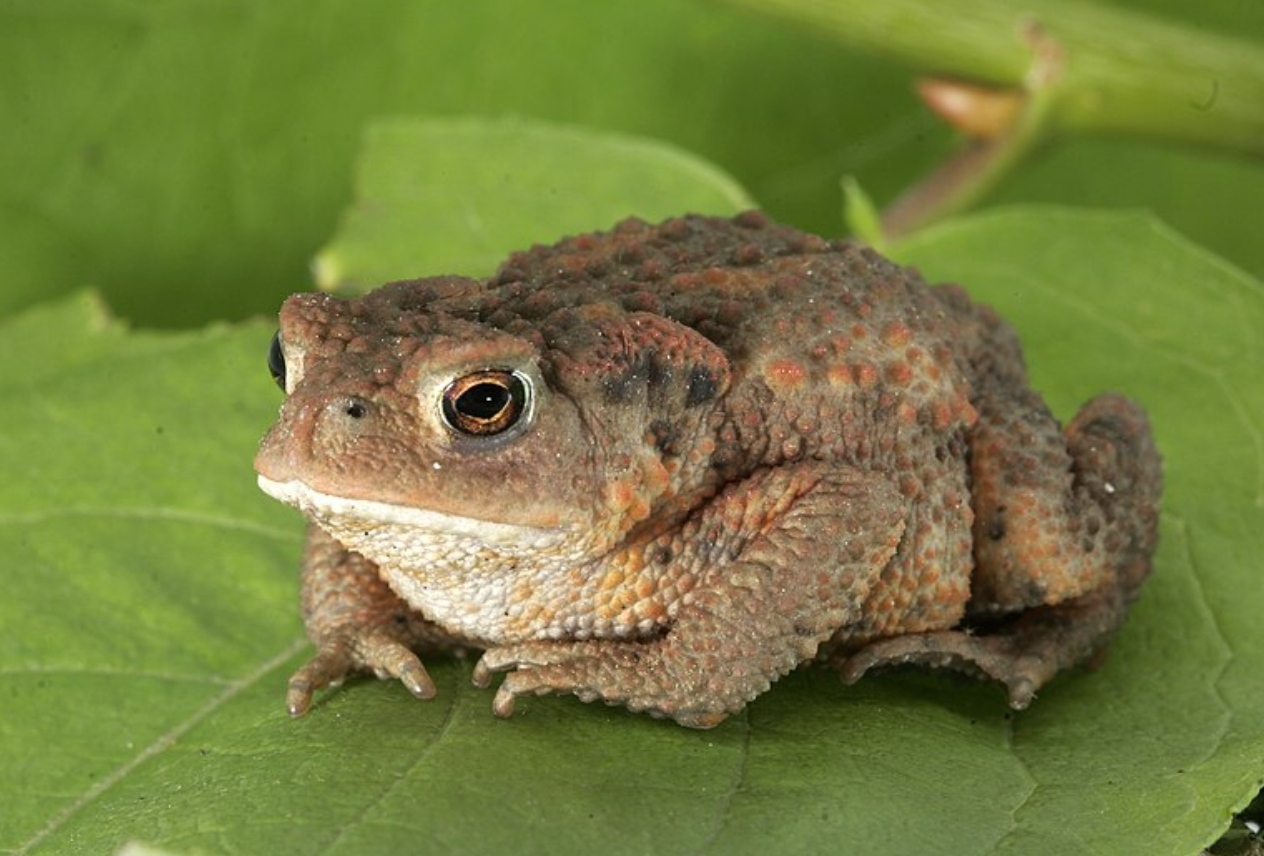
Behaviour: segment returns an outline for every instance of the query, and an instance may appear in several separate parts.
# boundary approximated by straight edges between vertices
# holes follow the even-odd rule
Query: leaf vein
[[[412,774],[428,760],[438,746],[445,740],[453,725],[457,703],[457,694],[448,694],[449,700],[443,722],[409,764],[396,775],[390,783],[385,786],[374,800],[367,801],[354,820],[343,825],[328,845],[320,850],[321,854],[334,851],[343,840],[349,831],[362,829],[371,812],[386,802],[390,795],[411,778]],[[434,704],[432,699],[428,704]]]
[[[57,676],[66,676],[144,679],[177,683],[205,684],[213,686],[229,687],[233,684],[231,679],[205,675],[193,675],[159,671],[79,667],[39,664],[29,666],[0,668],[0,677]]]
[[[714,826],[698,848],[698,854],[716,852],[719,840],[728,826],[738,794],[742,792],[746,778],[751,754],[751,739],[752,731],[747,710],[741,713],[743,735],[739,763],[735,766],[734,774],[724,798],[717,811]]]
[[[181,738],[209,716],[293,657],[308,644],[306,638],[299,638],[238,680],[230,682],[223,691],[212,698],[183,721],[158,737],[135,756],[89,788],[75,801],[52,817],[47,824],[13,851],[16,856],[27,854],[52,836],[75,816],[97,800],[145,763],[169,749]]]
[[[301,533],[296,530],[258,524],[250,520],[181,509],[143,506],[127,508],[96,506],[70,506],[63,508],[34,512],[0,513],[0,525],[21,526],[36,525],[61,519],[79,517],[99,517],[117,519],[162,520],[204,525],[263,536],[280,540],[301,541]]]

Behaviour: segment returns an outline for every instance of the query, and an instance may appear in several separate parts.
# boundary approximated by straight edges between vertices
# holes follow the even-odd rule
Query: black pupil
[[[461,394],[456,401],[456,409],[464,416],[477,420],[491,420],[498,416],[510,404],[511,394],[509,389],[497,383],[483,382],[475,385]]]
[[[279,332],[273,335],[268,352],[267,361],[270,372],[275,382],[284,390],[286,375],[286,366]]]
[[[510,370],[490,369],[471,373],[457,379],[445,390],[442,400],[443,418],[449,427],[460,433],[473,436],[488,437],[503,433],[517,424],[528,411],[529,390],[523,378]]]

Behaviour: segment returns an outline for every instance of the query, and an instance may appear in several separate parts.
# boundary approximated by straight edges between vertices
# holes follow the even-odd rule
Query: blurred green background
[[[768,19],[715,2],[675,0],[469,0],[377,0],[371,3],[238,0],[0,0],[0,313],[84,286],[99,287],[115,311],[141,325],[184,326],[273,312],[282,295],[310,286],[309,260],[330,235],[351,194],[353,158],[365,123],[388,116],[520,115],[659,138],[691,150],[727,170],[778,218],[830,235],[843,232],[839,179],[851,173],[882,204],[952,151],[957,141],[918,103],[912,92],[912,68],[855,52],[804,26]],[[1264,272],[1264,242],[1258,238],[1264,167],[1244,159],[1136,140],[1083,139],[1061,142],[1008,179],[989,202],[1036,201],[1153,209],[1178,229],[1257,275]],[[1133,0],[1129,7],[1239,38],[1264,38],[1264,2]]]

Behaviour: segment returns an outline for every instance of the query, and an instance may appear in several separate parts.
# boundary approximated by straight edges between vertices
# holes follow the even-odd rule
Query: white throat
[[[322,493],[297,480],[278,482],[259,475],[258,486],[272,497],[295,507],[344,546],[376,563],[384,580],[415,609],[442,626],[472,638],[498,644],[512,641],[515,614],[535,593],[537,581],[565,577],[583,562],[581,534],[569,528],[547,528],[503,523],[376,501],[346,498]]]

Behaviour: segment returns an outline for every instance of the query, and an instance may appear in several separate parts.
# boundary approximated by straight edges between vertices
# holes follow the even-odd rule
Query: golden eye
[[[512,428],[528,411],[530,385],[518,372],[502,369],[488,369],[471,373],[456,379],[444,390],[442,400],[442,415],[448,426],[459,433],[475,436],[493,436]]]

